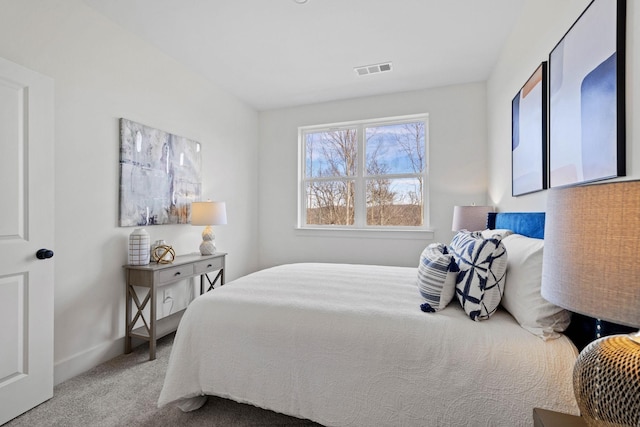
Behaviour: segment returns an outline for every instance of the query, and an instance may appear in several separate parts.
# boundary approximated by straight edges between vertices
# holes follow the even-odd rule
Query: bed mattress
[[[417,268],[362,265],[307,263],[284,265],[263,270],[238,279],[197,298],[190,304],[177,331],[163,388],[157,404],[161,407],[173,403],[184,403],[203,395],[216,395],[331,426],[532,426],[532,409],[539,407],[575,414],[579,413],[572,391],[572,368],[578,352],[569,339],[564,337],[546,342],[526,331],[505,311],[499,311],[488,320],[477,322],[470,320],[455,300],[445,309],[436,313],[423,313],[418,306],[423,302],[416,285]]]

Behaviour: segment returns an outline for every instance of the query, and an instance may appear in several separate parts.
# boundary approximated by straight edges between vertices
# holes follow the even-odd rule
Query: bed
[[[341,264],[303,263],[273,267],[240,278],[195,299],[188,308],[177,331],[158,407],[173,404],[184,410],[195,410],[205,403],[207,394],[218,396],[331,426],[531,426],[534,406],[574,414],[579,412],[573,396],[572,369],[578,350],[566,334],[538,328],[500,306],[486,320],[474,322],[456,299],[434,312],[423,312],[425,298],[418,292],[416,282],[418,268]],[[540,243],[544,225],[544,213],[491,216],[489,227],[510,236],[499,239]],[[531,273],[520,264],[506,273],[506,290],[517,280],[529,281]],[[513,313],[520,302],[512,294],[509,304]]]

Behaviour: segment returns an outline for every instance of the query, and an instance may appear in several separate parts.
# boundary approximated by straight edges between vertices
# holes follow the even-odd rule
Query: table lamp
[[[204,202],[193,202],[191,205],[191,225],[206,226],[202,233],[202,242],[199,247],[201,255],[210,255],[215,254],[216,250],[212,225],[222,225],[227,224],[226,211],[226,206],[225,202],[208,201]]]
[[[469,206],[454,206],[452,226],[452,231],[468,230],[469,231],[478,231],[486,228],[487,220],[487,214],[494,211],[494,208],[490,206],[478,206],[473,205]]]
[[[541,294],[545,299],[568,310],[603,320],[637,328],[640,324],[640,181],[624,181],[602,184],[554,189],[548,192]],[[578,357],[573,372],[574,393],[583,418],[589,426],[640,426],[640,333],[625,335],[615,335],[597,339],[585,347]]]

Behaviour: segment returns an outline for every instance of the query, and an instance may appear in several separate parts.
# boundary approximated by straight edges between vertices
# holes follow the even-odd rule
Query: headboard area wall
[[[565,333],[574,343],[579,350],[581,350],[592,341],[603,336],[635,332],[635,329],[626,326],[604,321],[575,313],[573,313],[571,323]],[[544,235],[545,219],[545,212],[513,212],[497,213],[493,212],[488,214],[487,223],[487,228],[492,229],[508,229],[515,233],[534,238],[543,239]]]

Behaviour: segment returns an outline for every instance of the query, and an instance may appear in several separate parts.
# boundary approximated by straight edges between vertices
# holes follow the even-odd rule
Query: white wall
[[[310,235],[296,231],[297,216],[298,127],[302,126],[423,113],[429,113],[429,153],[430,179],[429,188],[431,227],[435,232],[434,241],[449,242],[453,234],[450,230],[453,206],[457,204],[485,204],[487,179],[485,92],[484,82],[425,90],[325,103],[287,109],[260,112],[259,183],[259,260],[261,268],[285,263],[306,261],[339,262],[416,266],[421,250],[430,242],[423,240],[374,237],[360,238]]]
[[[511,100],[541,62],[547,60],[550,52],[590,2],[590,0],[527,0],[520,20],[516,25],[487,83],[489,160],[489,199],[503,211],[545,211],[547,190],[515,198],[511,196]],[[626,97],[627,177],[622,179],[640,178],[640,152],[638,148],[640,131],[640,119],[636,101],[640,98],[640,56],[637,49],[640,44],[640,8],[637,1],[631,0],[627,2]]]
[[[258,114],[232,96],[187,70],[155,49],[95,13],[80,0],[0,0],[0,56],[54,78],[55,82],[55,237],[55,382],[59,382],[123,352],[125,276],[121,267],[126,261],[126,241],[132,228],[118,228],[119,172],[119,139],[118,118],[124,117],[199,141],[203,147],[203,197],[227,201],[229,225],[216,228],[218,248],[229,252],[227,278],[231,279],[255,270],[257,263],[257,164]],[[197,251],[201,229],[187,225],[148,226],[152,241],[163,238],[181,254]]]

